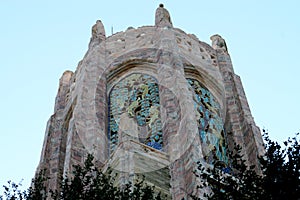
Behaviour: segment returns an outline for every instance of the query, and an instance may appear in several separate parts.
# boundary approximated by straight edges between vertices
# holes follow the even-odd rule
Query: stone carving
[[[105,39],[105,30],[103,25],[101,21],[102,20],[97,20],[95,25],[92,26],[92,40],[95,39],[100,39],[100,41],[106,40]]]
[[[222,49],[226,51],[227,53],[227,46],[225,41],[220,35],[216,34],[210,37],[210,38],[212,41],[212,47],[215,49]]]
[[[120,115],[119,130],[121,131],[120,136],[121,134],[121,141],[126,141],[131,139],[132,140],[138,140],[138,125],[136,121],[136,120],[128,115],[128,113],[124,113]]]
[[[156,11],[155,18],[155,25],[159,27],[169,27],[169,28],[173,27],[170,16],[169,12],[165,9],[163,4],[160,4]]]

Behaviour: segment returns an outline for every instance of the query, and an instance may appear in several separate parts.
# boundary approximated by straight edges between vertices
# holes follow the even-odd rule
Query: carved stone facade
[[[75,72],[67,71],[62,75],[56,100],[54,113],[48,121],[42,153],[38,169],[47,168],[47,174],[50,178],[47,187],[53,189],[58,186],[61,175],[71,171],[74,164],[82,164],[89,152],[94,155],[96,164],[104,170],[110,167],[119,172],[118,179],[118,184],[123,184],[127,181],[135,179],[137,174],[144,174],[148,183],[154,185],[170,198],[179,200],[183,198],[188,199],[188,194],[195,189],[197,182],[196,178],[193,174],[197,161],[201,160],[210,164],[220,160],[228,164],[226,144],[231,148],[234,141],[243,147],[246,159],[249,164],[257,164],[257,155],[263,152],[263,144],[261,134],[252,117],[240,78],[234,71],[225,41],[220,35],[211,36],[212,46],[198,40],[195,36],[173,27],[169,13],[161,4],[156,12],[155,25],[129,29],[107,37],[102,23],[99,19],[92,28],[92,36],[87,53],[79,63]]]

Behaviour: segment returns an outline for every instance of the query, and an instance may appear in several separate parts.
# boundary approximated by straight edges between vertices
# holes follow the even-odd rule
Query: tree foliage
[[[230,163],[227,167],[221,162],[216,162],[213,167],[199,161],[198,168],[195,172],[200,181],[197,193],[192,194],[191,198],[195,200],[201,199],[218,200],[220,199],[225,200],[279,200],[284,199],[295,200],[300,199],[300,146],[298,137],[299,133],[294,137],[284,141],[282,146],[269,138],[268,134],[264,130],[265,154],[258,158],[259,162],[259,167],[251,166],[247,166],[246,162],[243,157],[241,147],[236,144],[233,151],[228,154]],[[46,191],[45,184],[47,180],[45,176],[45,171],[41,171],[32,181],[32,186],[26,191],[21,191],[19,185],[10,181],[7,186],[3,186],[4,188],[3,196],[0,196],[0,200],[43,200],[49,198],[56,200],[87,200],[91,199],[124,200],[134,199],[135,200],[149,200],[154,199],[158,200],[162,199],[161,195],[155,192],[155,188],[150,186],[145,183],[143,178],[136,182],[132,183],[128,183],[121,188],[115,186],[115,176],[110,173],[104,174],[93,165],[93,157],[89,154],[83,166],[78,165],[74,166],[74,170],[72,176],[62,178],[61,184],[57,191]]]
[[[298,135],[285,141],[282,146],[270,139],[267,132],[263,129],[264,135],[265,147],[266,151],[264,155],[258,158],[259,162],[259,170],[254,166],[247,166],[242,154],[240,145],[235,145],[234,151],[233,151],[228,154],[230,159],[230,170],[224,166],[215,164],[213,168],[209,166],[205,166],[204,162],[198,162],[198,168],[195,172],[196,176],[200,178],[200,183],[198,187],[198,194],[190,195],[194,199],[201,199],[199,192],[201,191],[205,191],[203,196],[208,199],[219,199],[242,200],[246,199],[257,200],[280,200],[284,199],[295,200],[300,199],[300,149]]]
[[[4,196],[0,198],[0,200],[41,200],[51,199],[56,200],[92,200],[96,199],[115,200],[161,200],[162,198],[160,194],[155,192],[155,188],[145,184],[144,178],[142,178],[136,182],[132,183],[129,182],[121,188],[114,185],[115,175],[113,175],[109,172],[105,174],[98,170],[93,163],[93,156],[89,154],[83,166],[78,165],[74,166],[74,170],[71,178],[67,177],[62,178],[60,187],[55,191],[47,191],[45,185],[47,179],[45,176],[45,171],[41,171],[32,182],[32,186],[28,190],[23,192],[19,190],[19,184],[8,182],[9,186],[4,186]]]

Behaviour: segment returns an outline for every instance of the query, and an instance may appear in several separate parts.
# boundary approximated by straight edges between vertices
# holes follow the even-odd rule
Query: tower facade
[[[105,170],[109,167],[118,172],[117,184],[122,184],[129,180],[133,180],[139,174],[143,174],[147,183],[155,185],[157,189],[172,199],[178,199],[187,198],[197,185],[197,180],[193,173],[197,161],[202,161],[212,165],[217,161],[228,163],[227,153],[234,142],[241,145],[248,164],[256,164],[258,155],[263,152],[263,144],[261,134],[252,117],[240,78],[234,71],[225,41],[220,35],[211,36],[212,46],[202,42],[195,36],[173,27],[169,13],[161,4],[157,9],[155,15],[155,25],[136,28],[129,28],[125,31],[117,33],[107,37],[102,23],[99,19],[92,28],[92,35],[87,53],[79,63],[75,72],[65,71],[59,81],[59,87],[55,103],[54,113],[50,118],[47,125],[41,157],[38,169],[47,168],[46,175],[50,177],[47,187],[53,189],[58,186],[60,177],[64,174],[72,171],[73,164],[82,164],[89,153],[94,155],[96,165]]]

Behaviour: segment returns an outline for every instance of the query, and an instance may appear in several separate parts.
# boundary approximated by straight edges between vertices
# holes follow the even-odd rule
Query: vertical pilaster
[[[252,116],[250,110],[245,94],[241,81],[239,76],[234,73],[230,56],[228,53],[227,47],[225,41],[222,37],[218,35],[211,36],[212,42],[212,47],[216,50],[218,65],[223,78],[225,90],[226,99],[227,107],[227,117],[225,126],[228,134],[228,141],[233,141],[242,146],[242,150],[244,157],[247,161],[249,165],[257,165],[258,161],[257,159],[258,153],[263,151],[263,144],[260,132],[258,127],[256,126]]]
[[[193,176],[193,170],[195,166],[196,160],[202,157],[200,142],[197,132],[197,125],[193,105],[192,95],[188,88],[188,84],[184,74],[184,69],[183,64],[179,55],[178,47],[173,30],[165,27],[157,27],[157,37],[159,41],[157,41],[158,48],[157,57],[158,61],[157,62],[158,66],[157,71],[160,94],[160,99],[162,107],[162,118],[165,149],[169,156],[171,164],[170,168],[172,189],[171,193],[174,200],[188,197],[188,193],[192,190],[191,187]]]
[[[104,73],[104,70],[106,66],[105,49],[105,33],[103,25],[101,21],[97,20],[96,24],[92,28],[92,35],[88,51],[82,61],[80,62],[76,71],[74,87],[72,91],[72,99],[74,100],[72,108],[72,117],[69,122],[67,133],[66,158],[64,164],[64,173],[72,172],[72,166],[75,164],[83,164],[87,154],[91,154],[95,157],[95,161],[98,166],[102,166],[107,158],[107,137],[106,133],[107,123],[107,114],[106,81]]]
[[[68,102],[69,98],[71,79],[74,73],[70,71],[65,71],[60,79],[58,92],[56,97],[55,106],[54,110],[55,114],[51,116],[47,124],[47,126],[43,148],[40,163],[37,171],[47,169],[45,175],[50,178],[47,182],[48,186],[47,189],[56,189],[63,173],[63,164],[65,159],[66,147],[66,139],[64,129],[63,130],[64,111]]]

